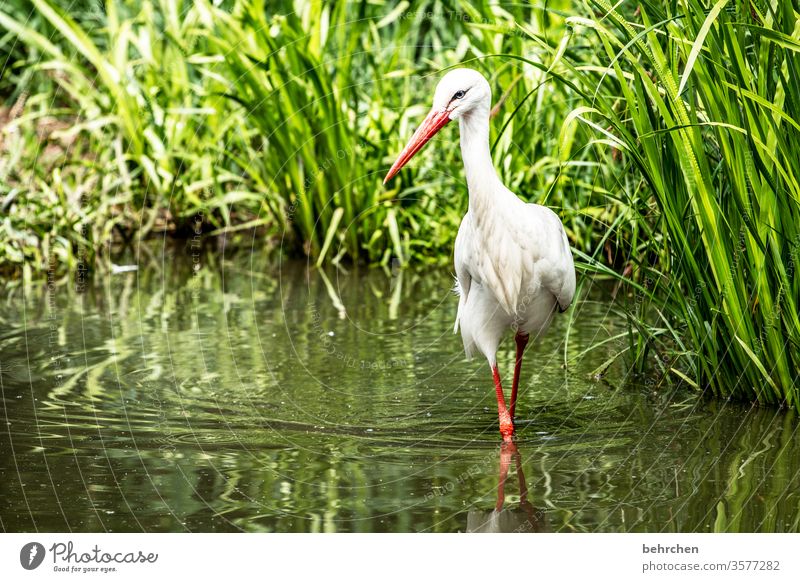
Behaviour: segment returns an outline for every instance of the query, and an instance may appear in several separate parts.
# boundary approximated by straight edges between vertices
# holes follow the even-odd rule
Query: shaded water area
[[[459,338],[451,333],[456,306],[449,270],[328,270],[327,277],[302,263],[279,262],[244,253],[222,257],[217,253],[158,248],[140,258],[140,271],[94,278],[81,292],[82,281],[10,290],[0,306],[0,374],[3,408],[0,418],[0,524],[4,531],[277,531],[445,532],[468,531],[572,532],[577,531],[800,531],[800,424],[794,413],[717,401],[629,379],[618,361],[599,379],[592,374],[625,345],[627,323],[606,289],[593,287],[526,357],[519,406],[517,448],[501,448],[491,378],[484,360],[465,361]],[[514,345],[509,336],[498,356],[509,388]]]

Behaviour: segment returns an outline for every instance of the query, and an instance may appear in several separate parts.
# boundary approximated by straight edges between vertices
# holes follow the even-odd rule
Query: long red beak
[[[449,114],[450,112],[446,110],[432,110],[415,132],[387,174],[383,181],[384,185],[401,170],[413,156],[443,127],[450,121]]]

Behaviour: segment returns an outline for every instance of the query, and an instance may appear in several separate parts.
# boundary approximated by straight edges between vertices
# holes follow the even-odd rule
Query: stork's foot
[[[499,414],[499,420],[500,432],[503,438],[504,443],[509,443],[513,442],[513,438],[515,435],[515,430],[512,418],[508,412],[504,411]]]

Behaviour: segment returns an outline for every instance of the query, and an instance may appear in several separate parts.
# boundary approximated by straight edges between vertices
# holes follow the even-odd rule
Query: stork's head
[[[384,184],[397,174],[402,167],[445,125],[451,120],[458,119],[480,109],[484,109],[488,113],[491,102],[491,88],[482,74],[472,69],[462,68],[449,71],[440,81],[435,91],[432,109],[414,134],[389,171],[384,180]]]

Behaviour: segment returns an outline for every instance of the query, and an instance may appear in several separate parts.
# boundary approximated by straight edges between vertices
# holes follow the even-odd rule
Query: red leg
[[[515,417],[515,408],[517,397],[518,387],[524,350],[529,340],[529,335],[518,331],[515,336],[516,348],[516,357],[509,412],[512,420],[513,421]]]
[[[500,379],[496,363],[492,366],[492,370],[496,393],[498,408],[500,431],[504,441],[511,442],[514,432],[514,428],[512,419],[506,406]]]

